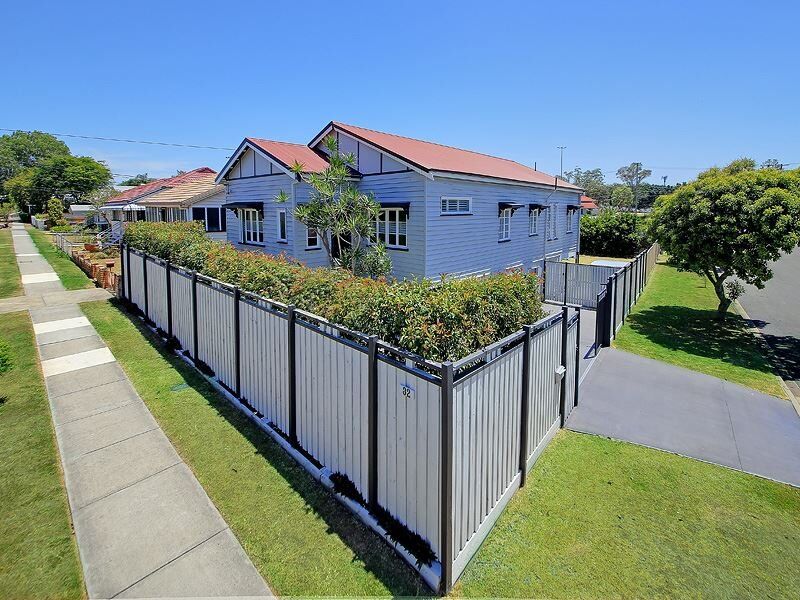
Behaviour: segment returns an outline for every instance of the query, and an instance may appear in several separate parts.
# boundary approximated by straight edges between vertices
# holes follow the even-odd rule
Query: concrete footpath
[[[602,435],[664,450],[718,464],[794,485],[800,487],[800,420],[791,403],[727,381],[612,348],[601,351],[594,365],[581,386],[580,405],[573,410],[566,427],[577,431]]]
[[[61,457],[74,527],[89,598],[224,597],[268,597],[272,594],[235,537],[186,464],[182,461],[110,352],[76,303],[67,300],[82,298],[65,291],[54,271],[40,254],[22,225],[14,224],[12,236],[33,325]]]

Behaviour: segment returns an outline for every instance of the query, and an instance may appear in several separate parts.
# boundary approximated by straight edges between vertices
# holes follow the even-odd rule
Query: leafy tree
[[[613,209],[602,210],[598,215],[584,215],[581,219],[580,227],[581,235],[581,252],[591,255],[614,257],[632,257],[645,248],[650,244],[646,230],[646,222],[644,218],[632,212],[623,212]],[[621,186],[629,192],[628,188]]]
[[[386,275],[392,266],[387,256],[385,260],[373,260],[365,255],[380,250],[381,246],[369,247],[368,243],[375,230],[375,223],[381,211],[380,205],[371,194],[364,194],[349,182],[349,166],[355,164],[355,155],[339,153],[337,140],[331,136],[324,141],[329,153],[328,159],[329,165],[324,171],[317,173],[305,173],[303,164],[297,163],[291,169],[313,188],[309,201],[294,208],[294,218],[310,229],[316,230],[327,254],[331,267],[345,267],[355,274],[362,274],[361,266],[369,265],[370,275]],[[288,201],[288,195],[282,190],[275,199],[279,202]],[[381,273],[374,272],[381,264],[387,272]]]
[[[53,197],[47,202],[47,213],[46,224],[49,228],[58,225],[63,221],[64,207],[62,202],[59,198]]]
[[[633,206],[638,209],[638,193],[640,184],[652,174],[651,170],[643,168],[642,163],[638,162],[634,162],[627,166],[620,167],[617,171],[618,178],[631,188],[633,195]]]
[[[617,184],[612,186],[608,199],[600,204],[601,208],[622,209],[629,209],[633,204],[633,194],[628,186]]]
[[[27,168],[22,170],[4,182],[3,187],[9,199],[17,205],[21,210],[28,211],[29,204],[32,208],[32,214],[36,213],[43,207],[50,195],[47,190],[41,190],[36,187],[34,180],[35,172],[35,168]]]
[[[36,131],[32,132],[17,131],[9,135],[0,136],[0,184],[13,177],[25,169],[37,166],[41,161],[56,156],[68,156],[70,152],[66,144],[49,134]]]
[[[125,186],[137,186],[145,184],[156,180],[149,177],[147,173],[142,173],[123,181],[118,185]]]
[[[107,217],[106,213],[100,209],[112,198],[118,194],[112,185],[107,185],[86,194],[82,199],[82,202],[92,205],[93,209],[89,216],[94,216],[97,223],[98,219],[104,220],[110,227],[111,223]]]
[[[740,159],[723,168],[714,167],[700,174],[697,180],[680,187],[671,194],[658,198],[649,230],[680,269],[694,272],[707,278],[712,284],[719,300],[718,317],[723,319],[733,299],[726,292],[726,280],[733,276],[760,289],[773,275],[768,263],[778,259],[782,252],[791,252],[800,242],[800,170],[755,169],[755,162],[749,159]]]
[[[11,215],[17,211],[16,206],[10,202],[0,203],[0,217],[3,221],[6,226],[8,225]]]
[[[607,201],[610,195],[610,186],[605,184],[603,173],[599,168],[584,170],[577,166],[573,170],[565,172],[564,176],[566,180],[584,189],[586,194],[600,204],[602,204]]]
[[[51,194],[64,198],[67,194],[78,200],[84,195],[100,188],[110,183],[112,176],[110,171],[106,165],[97,161],[90,157],[58,156],[43,160],[36,168],[33,181],[36,187],[42,190],[51,190]]]
[[[762,161],[760,168],[763,169],[772,169],[783,170],[783,164],[779,160],[772,158]]]

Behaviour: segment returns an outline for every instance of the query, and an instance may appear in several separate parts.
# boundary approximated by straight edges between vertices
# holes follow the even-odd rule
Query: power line
[[[41,133],[48,133],[56,137],[63,137],[81,139],[118,142],[125,143],[143,144],[173,147],[179,147],[197,149],[204,149],[232,151],[236,148],[177,143],[148,140],[138,140],[97,136],[74,134],[46,132]],[[0,128],[0,131],[12,132],[33,133],[33,131],[29,130],[5,128]]]

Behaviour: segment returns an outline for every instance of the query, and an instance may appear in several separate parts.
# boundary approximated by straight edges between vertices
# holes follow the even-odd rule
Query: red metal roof
[[[596,201],[590,197],[586,195],[582,195],[580,198],[581,208],[590,210],[599,208]]]
[[[540,184],[569,189],[581,189],[574,185],[511,160],[416,139],[385,133],[337,122],[331,122],[333,127],[363,140],[425,171],[441,171],[458,174],[475,175],[509,180],[519,182]]]
[[[108,201],[105,205],[124,205],[134,201],[141,197],[162,189],[176,186],[181,184],[206,178],[210,175],[216,175],[216,171],[208,167],[201,167],[172,177],[159,179],[127,190],[115,196]]]
[[[259,148],[275,160],[286,168],[290,168],[296,163],[303,165],[303,171],[309,173],[316,173],[325,170],[329,165],[328,161],[314,150],[305,145],[249,137],[245,139]]]

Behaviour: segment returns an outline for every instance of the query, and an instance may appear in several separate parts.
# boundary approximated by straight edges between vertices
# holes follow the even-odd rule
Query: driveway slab
[[[800,486],[800,420],[789,402],[717,378],[611,348],[603,350],[581,386],[580,404],[570,415],[567,426],[573,430],[607,436],[669,451]]]

